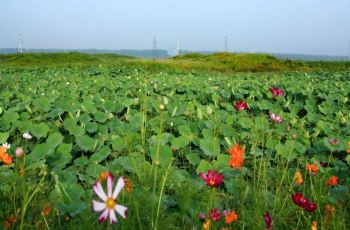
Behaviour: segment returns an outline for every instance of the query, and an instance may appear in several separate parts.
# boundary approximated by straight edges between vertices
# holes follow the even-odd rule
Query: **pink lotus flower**
[[[246,110],[248,108],[248,104],[242,100],[240,100],[236,102],[235,105],[236,110],[241,111]]]
[[[277,87],[273,87],[271,88],[270,89],[271,94],[272,93],[274,97],[282,96],[284,93],[284,91]]]
[[[216,187],[222,184],[223,180],[223,175],[221,172],[219,175],[219,173],[215,171],[215,173],[213,170],[209,170],[208,173],[209,174],[201,173],[200,174],[200,175],[204,182],[210,187]]]
[[[216,208],[212,210],[211,209],[209,215],[210,219],[211,219],[216,222],[220,221],[221,217],[222,217],[222,213],[218,211],[218,208]]]
[[[93,187],[93,189],[96,194],[103,202],[92,200],[93,211],[98,212],[102,212],[99,218],[99,222],[106,221],[109,215],[109,223],[112,224],[117,222],[117,220],[115,212],[116,212],[125,219],[127,216],[127,210],[128,208],[124,206],[117,203],[117,197],[120,192],[123,188],[125,184],[124,179],[120,177],[114,190],[112,192],[113,182],[113,176],[109,173],[107,177],[107,195],[103,190],[101,182],[99,180]]]
[[[278,123],[282,123],[283,119],[282,119],[281,115],[277,115],[274,113],[270,113],[269,115],[271,120]]]

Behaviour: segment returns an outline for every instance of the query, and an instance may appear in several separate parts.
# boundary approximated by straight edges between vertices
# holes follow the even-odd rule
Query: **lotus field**
[[[294,73],[240,73],[227,75],[190,72],[154,72],[135,68],[129,70],[101,66],[94,68],[45,68],[16,70],[2,69],[0,73],[0,229],[206,229],[273,229],[350,229],[350,167],[350,74],[346,72]]]

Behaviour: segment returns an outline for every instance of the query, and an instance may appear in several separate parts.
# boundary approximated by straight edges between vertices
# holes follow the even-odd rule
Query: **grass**
[[[282,72],[295,71],[304,72],[327,71],[346,71],[350,70],[350,62],[299,61],[281,60],[273,56],[264,54],[230,53],[218,53],[207,55],[194,53],[190,54],[182,55],[167,59],[162,59],[152,60],[135,58],[113,54],[85,54],[74,52],[68,53],[37,53],[0,55],[0,66],[16,68],[48,67],[71,66],[69,67],[79,66],[88,68],[93,65],[116,66],[126,66],[129,68],[139,68],[152,71],[179,71],[186,72],[190,71],[205,72],[209,73],[212,72],[226,73],[227,74],[237,72]]]

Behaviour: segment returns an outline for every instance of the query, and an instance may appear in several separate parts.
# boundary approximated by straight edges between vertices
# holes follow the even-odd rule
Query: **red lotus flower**
[[[202,173],[200,173],[200,175],[204,182],[210,187],[216,187],[222,184],[223,180],[223,175],[221,172],[220,174],[216,171],[210,170],[209,169],[208,174]]]
[[[316,210],[317,208],[317,204],[315,203],[310,203],[310,200],[307,198],[302,195],[304,194],[299,193],[295,193],[297,194],[292,195],[292,199],[294,203],[300,207],[302,207],[305,211],[312,212]]]
[[[270,215],[269,212],[267,212],[262,216],[264,217],[265,225],[266,225],[265,230],[270,230],[272,226],[272,220]]]
[[[284,93],[284,91],[277,87],[273,87],[271,88],[270,89],[271,94],[272,93],[274,97],[282,96]]]
[[[242,100],[240,100],[236,102],[235,105],[236,110],[241,111],[246,110],[248,108],[248,104]]]
[[[209,214],[210,219],[211,219],[216,222],[220,221],[221,217],[222,217],[222,213],[218,211],[218,208],[214,208],[216,209],[211,210]]]

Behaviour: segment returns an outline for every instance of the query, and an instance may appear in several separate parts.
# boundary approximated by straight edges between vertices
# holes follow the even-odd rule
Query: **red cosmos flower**
[[[317,208],[317,204],[315,203],[310,203],[310,200],[307,198],[302,195],[304,194],[299,193],[295,193],[297,194],[292,195],[292,199],[295,204],[302,208],[306,211],[311,212],[315,211]]]
[[[212,210],[211,209],[209,215],[210,219],[211,219],[216,222],[220,221],[221,217],[222,217],[222,213],[218,211],[218,208],[216,208]]]
[[[210,187],[216,187],[222,184],[223,180],[223,175],[221,172],[220,174],[217,172],[209,169],[208,174],[202,173],[200,173],[200,175],[204,182]]]
[[[271,88],[270,89],[271,94],[272,93],[274,97],[282,96],[284,93],[284,91],[277,87],[273,87]]]
[[[236,110],[241,111],[246,110],[248,108],[248,104],[242,100],[240,100],[236,102],[234,106],[235,106]]]
[[[268,211],[262,216],[264,217],[265,225],[266,225],[265,230],[270,230],[272,226],[272,220],[270,215]]]
[[[327,182],[327,186],[330,187],[337,185],[338,185],[338,177],[337,176],[333,176],[329,178]]]

